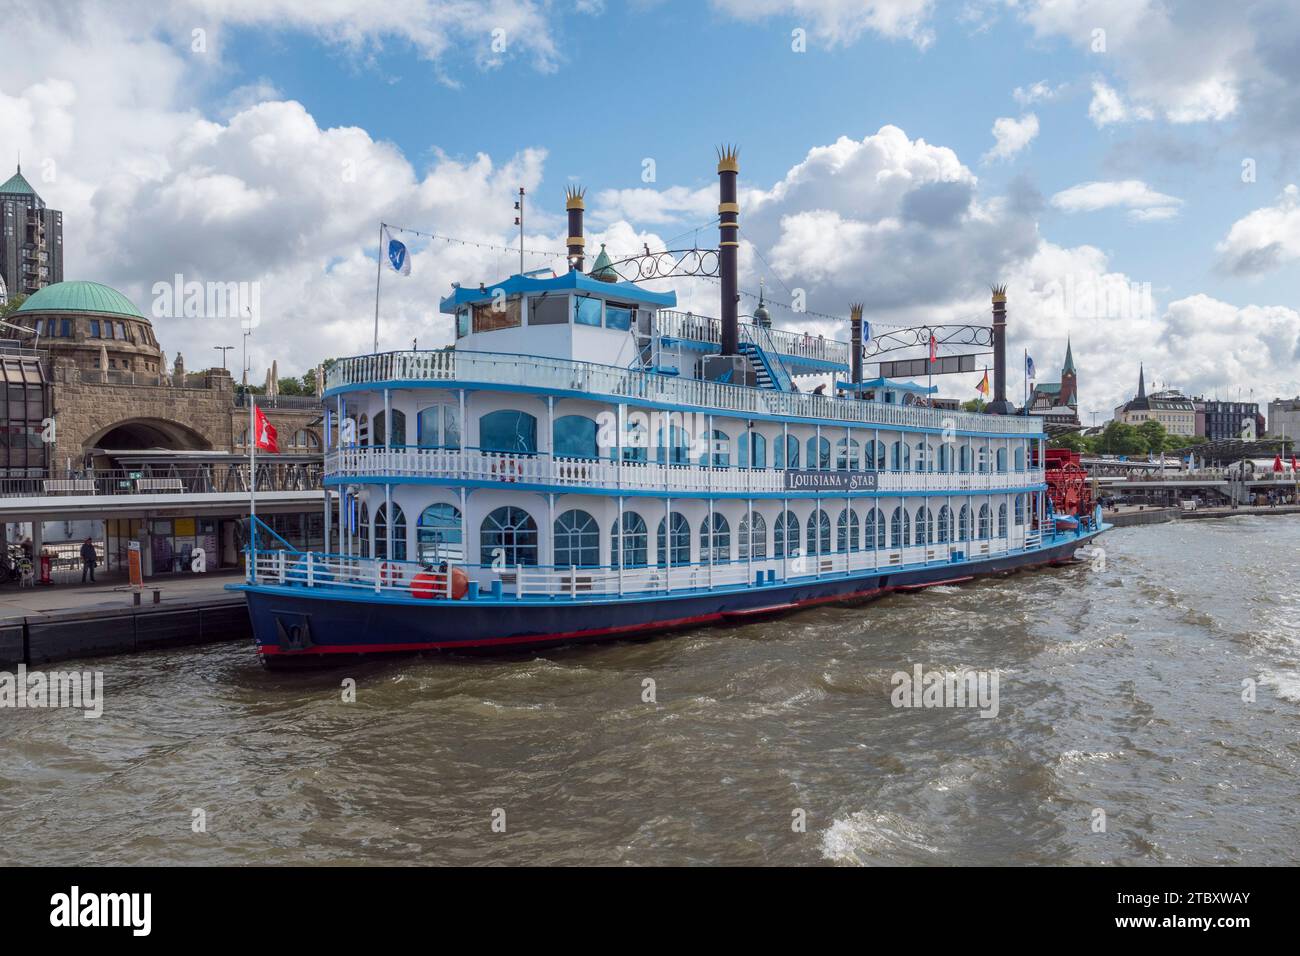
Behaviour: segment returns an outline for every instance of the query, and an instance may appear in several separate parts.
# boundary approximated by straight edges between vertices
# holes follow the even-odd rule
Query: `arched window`
[[[391,556],[387,548],[387,504],[381,504],[376,511],[376,554],[377,558],[405,561],[407,557],[406,532],[406,520],[402,509],[394,503],[393,548]]]
[[[991,510],[988,504],[982,504],[979,509],[978,516],[979,539],[988,539],[992,537],[992,521]]]
[[[730,467],[731,450],[730,437],[725,432],[716,429],[708,433],[709,438],[707,450],[702,454],[699,462],[701,466],[710,466],[722,468]]]
[[[931,513],[925,506],[921,506],[915,513],[915,542],[918,547],[934,543],[933,529],[931,522]]]
[[[679,425],[670,423],[665,431],[665,426],[660,426],[657,436],[657,461],[661,464],[685,465],[690,463],[689,446],[685,430]]]
[[[953,532],[952,523],[953,519],[951,510],[946,504],[940,508],[938,516],[937,541],[941,544],[945,544],[951,542],[953,538]]]
[[[860,550],[860,526],[858,514],[847,507],[841,511],[837,521],[837,551],[841,552],[856,551]]]
[[[971,519],[970,510],[968,505],[963,504],[960,509],[959,513],[958,528],[958,540],[963,542],[971,539]]]
[[[1025,471],[1025,449],[1022,445],[1017,447],[1014,452],[1014,465],[1015,471],[1020,472]]]
[[[368,415],[362,413],[357,420],[356,439],[358,446],[368,446],[370,443],[370,427]]]
[[[901,548],[908,546],[910,534],[910,522],[908,513],[904,507],[896,507],[891,518],[890,541],[890,548]]]
[[[700,563],[727,563],[730,559],[730,535],[729,524],[723,515],[716,512],[705,518],[700,530]]]
[[[819,470],[829,470],[831,461],[830,443],[828,439],[814,436],[807,439],[807,468]]]
[[[1007,472],[1007,451],[1005,447],[999,447],[996,451],[996,472],[1003,473]]]
[[[595,519],[587,512],[575,509],[564,512],[555,519],[553,533],[554,565],[558,567],[595,567],[600,565],[599,529]]]
[[[951,472],[953,468],[953,460],[952,445],[948,442],[942,442],[939,447],[938,454],[938,470],[941,472]]]
[[[387,418],[385,412],[379,412],[374,417],[374,429],[373,444],[378,447],[404,447],[406,443],[406,423],[405,414],[397,409],[392,409],[392,428],[386,430]]]
[[[959,448],[959,471],[963,473],[969,473],[971,470],[971,447],[967,444],[962,444]]]
[[[671,541],[666,539],[666,519],[661,519],[658,526],[657,543],[658,565],[665,568],[670,562],[673,567],[690,565],[690,545],[689,524],[683,515],[674,511],[671,515]]]
[[[878,508],[872,508],[867,513],[864,526],[864,534],[865,546],[868,551],[886,547],[885,537],[886,533],[884,515]]]
[[[817,509],[810,514],[807,525],[807,541],[809,554],[826,554],[831,552],[831,523],[825,510]]]
[[[592,419],[578,415],[569,415],[556,418],[553,428],[553,455],[557,457],[589,459],[599,459],[597,439],[597,423]]]
[[[913,462],[914,471],[919,472],[924,472],[933,468],[932,461],[933,447],[923,440],[915,445],[915,454]]]
[[[1003,538],[1008,537],[1007,506],[1005,503],[1001,503],[998,508],[998,537]]]
[[[891,462],[891,469],[895,471],[905,471],[909,470],[910,464],[910,450],[907,444],[901,441],[896,441],[892,443]]]
[[[982,474],[989,472],[990,466],[990,448],[986,445],[979,445],[977,452],[977,458],[978,472]]]
[[[1014,522],[1016,526],[1023,526],[1025,522],[1024,495],[1016,495],[1014,501]]]
[[[417,417],[417,442],[420,448],[460,448],[460,410],[458,406],[446,405],[434,405],[421,410]]]
[[[789,435],[785,435],[776,439],[775,446],[775,467],[781,469],[798,469],[800,459],[798,438]]]
[[[497,508],[485,518],[481,526],[480,545],[481,552],[480,559],[481,564],[490,565],[495,561],[501,561],[507,566],[523,565],[535,567],[538,563],[538,531],[534,520],[525,510],[512,506]]]
[[[535,417],[522,411],[508,409],[488,413],[480,419],[479,447],[485,451],[524,454],[535,454],[537,450],[537,425]]]
[[[864,467],[868,470],[884,470],[885,452],[884,443],[873,440],[868,440],[865,445],[865,454]]]
[[[738,529],[738,558],[743,561],[751,557],[756,560],[767,558],[767,538],[765,521],[762,515],[756,512],[752,512],[742,517]]]
[[[417,528],[417,546],[418,558],[422,563],[431,564],[446,560],[461,561],[464,556],[461,517],[460,511],[452,504],[440,503],[426,507],[419,517]]]
[[[364,557],[371,557],[370,544],[370,534],[371,534],[369,509],[365,502],[360,501],[357,520],[357,533],[358,543],[357,554]]]
[[[616,521],[611,533],[611,552],[613,563],[617,564],[620,546],[622,549],[622,563],[624,568],[648,566],[648,533],[646,523],[640,515],[634,512],[625,512],[622,517],[622,534]]]
[[[840,438],[836,445],[836,469],[842,471],[851,471],[860,469],[860,445],[856,439],[848,439]]]
[[[760,433],[752,430],[742,436],[739,442],[739,466],[746,468],[766,468],[766,437]]]
[[[798,520],[792,512],[786,511],[777,519],[774,529],[774,557],[778,558],[798,556],[800,547],[800,528]]]

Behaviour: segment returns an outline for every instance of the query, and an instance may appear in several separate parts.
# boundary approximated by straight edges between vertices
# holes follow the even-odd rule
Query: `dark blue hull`
[[[806,578],[763,586],[585,600],[516,599],[441,601],[404,599],[324,588],[243,585],[259,656],[268,667],[293,667],[344,662],[357,656],[428,651],[484,652],[616,639],[707,625],[736,623],[776,616],[819,604],[867,601],[891,592],[966,581],[975,577],[1073,560],[1074,551],[1100,532],[1065,536],[1043,548],[975,561],[895,569],[822,578]]]

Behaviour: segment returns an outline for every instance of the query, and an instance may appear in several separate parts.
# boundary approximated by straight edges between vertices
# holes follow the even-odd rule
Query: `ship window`
[[[538,536],[536,522],[525,510],[508,505],[492,511],[482,522],[480,537],[480,563],[489,564],[499,561],[509,567],[519,565],[536,566],[538,562]]]
[[[607,302],[605,311],[606,327],[622,331],[630,331],[632,317],[635,310],[633,306],[620,303]]]
[[[661,425],[658,434],[658,448],[657,459],[660,464],[665,463],[665,459],[671,464],[689,464],[689,447],[684,429],[678,425],[670,425],[666,439],[664,429]]]
[[[799,469],[799,443],[796,437],[787,435],[776,440],[775,447],[775,467],[782,469]]]
[[[708,447],[705,453],[701,456],[700,465],[722,468],[730,467],[730,437],[725,432],[715,429],[709,433]]]
[[[746,516],[742,516],[738,530],[738,558],[743,561],[751,557],[756,560],[765,559],[767,555],[767,540],[765,520],[761,514],[756,512],[752,512]]]
[[[969,445],[964,444],[959,447],[959,471],[963,473],[969,473],[971,470],[971,450]]]
[[[480,420],[479,428],[480,432],[479,444],[482,451],[515,453],[522,454],[535,454],[537,449],[536,434],[536,420],[532,415],[516,410],[500,410],[484,415]]]
[[[578,324],[600,327],[601,323],[602,307],[603,303],[601,299],[589,296],[575,296],[574,301],[574,322]]]
[[[886,466],[886,452],[884,443],[874,440],[866,442],[865,451],[865,467],[869,470],[884,470]]]
[[[623,442],[623,460],[631,462],[644,462],[648,461],[649,433],[649,427],[646,416],[642,413],[633,413],[626,418]]]
[[[730,535],[729,524],[723,515],[715,512],[705,519],[700,530],[700,563],[727,563],[730,559]]]
[[[370,528],[369,511],[366,503],[361,502],[356,520],[356,535],[358,542],[357,554],[368,557],[373,556],[370,551]],[[354,496],[352,500],[354,508],[357,500]]]
[[[1024,497],[1018,494],[1015,498],[1014,521],[1016,526],[1023,526],[1025,522],[1024,505]]]
[[[569,310],[568,297],[564,295],[543,295],[529,297],[529,307],[528,322],[529,326],[553,324],[567,324],[569,319]]]
[[[625,512],[622,517],[622,535],[616,522],[611,532],[611,554],[617,556],[621,545],[623,567],[645,567],[648,562],[648,536],[647,527],[643,518],[635,512]]]
[[[357,422],[356,441],[359,446],[368,446],[370,442],[369,417],[365,414],[361,414]]]
[[[455,315],[456,321],[456,334],[458,338],[470,334],[470,310],[466,307],[457,308]]]
[[[841,552],[856,551],[860,549],[860,525],[857,513],[847,508],[841,511],[837,523],[837,550]]]
[[[374,416],[374,446],[379,447],[404,447],[406,443],[406,435],[405,414],[395,408],[392,412],[392,427],[386,431],[387,415],[381,411]]]
[[[599,529],[595,520],[589,513],[579,510],[570,510],[563,513],[554,521],[554,562],[557,567],[595,567],[599,565]]]
[[[1005,448],[998,448],[996,452],[996,471],[999,473],[1005,473],[1007,470],[1007,452]]]
[[[453,419],[459,415],[459,409],[452,406],[434,405],[421,410],[417,417],[417,445],[421,448],[457,447],[459,443],[458,428],[454,428],[454,421],[448,420],[444,429],[444,418]],[[444,431],[449,440],[454,433],[457,440],[454,445],[443,442]]]
[[[910,448],[904,441],[894,441],[892,445],[891,469],[895,471],[905,471],[909,470],[910,462]]]
[[[978,449],[977,455],[978,467],[979,473],[988,473],[990,466],[990,456],[988,446],[981,445]]]
[[[860,456],[859,451],[859,442],[855,439],[841,439],[837,442],[836,453],[836,469],[843,471],[855,471],[859,469]]]
[[[978,522],[979,538],[984,539],[992,538],[992,526],[991,511],[988,504],[984,504],[980,506],[978,514]]]
[[[405,561],[407,557],[406,532],[406,521],[405,516],[401,508],[395,504],[393,505],[395,517],[393,527],[393,551],[390,556],[387,547],[387,503],[377,508],[376,517],[376,557],[383,559],[389,558],[399,561]]]
[[[459,510],[451,504],[440,503],[429,506],[420,515],[417,530],[417,547],[421,563],[432,564],[444,560],[463,561],[463,549],[461,515]]]
[[[743,468],[766,468],[766,438],[759,432],[749,431],[738,440],[739,466]]]
[[[931,468],[931,464],[934,447],[923,441],[917,444],[915,448],[914,471],[919,472],[925,472]]]
[[[1023,446],[1015,448],[1014,457],[1014,467],[1017,472],[1023,472],[1025,469],[1025,450]]]
[[[590,459],[599,458],[597,439],[597,425],[595,421],[583,416],[571,415],[561,417],[555,420],[553,431],[553,454],[558,457]]]
[[[953,457],[952,452],[952,447],[949,443],[945,442],[940,445],[938,453],[938,470],[941,472],[950,472],[952,468]]]
[[[672,566],[682,566],[690,564],[690,541],[689,526],[686,517],[674,511],[671,515],[671,551],[665,535],[667,519],[660,519],[657,536],[657,552],[659,567],[666,567],[670,562]]]
[[[938,543],[943,544],[949,543],[952,538],[952,516],[951,509],[945,505],[939,509],[938,520],[937,537]]]
[[[1008,534],[1007,515],[1007,507],[1005,503],[1001,503],[998,509],[998,537],[1006,538]]]
[[[970,508],[966,505],[962,505],[959,512],[958,529],[958,541],[969,541],[971,537],[971,519]]]
[[[490,302],[473,304],[473,329],[475,333],[517,327],[521,324],[520,313],[520,300],[517,296],[502,300],[497,298]]]
[[[831,552],[831,526],[829,518],[824,510],[818,509],[809,516],[807,532],[808,554],[825,554]]]
[[[896,507],[893,512],[890,531],[890,548],[901,548],[907,546],[910,533],[910,522],[908,513],[903,507]]]
[[[921,546],[934,543],[933,531],[931,523],[931,515],[928,509],[922,505],[915,513],[915,544]]]
[[[777,520],[774,527],[774,557],[779,558],[788,556],[797,557],[799,553],[800,533],[800,528],[798,520],[792,512],[786,511]]]
[[[868,511],[864,526],[864,539],[866,550],[872,550],[885,547],[885,525],[883,515],[879,509],[873,508]]]
[[[814,436],[807,440],[807,468],[821,470],[829,470],[831,461],[830,443],[828,439]]]

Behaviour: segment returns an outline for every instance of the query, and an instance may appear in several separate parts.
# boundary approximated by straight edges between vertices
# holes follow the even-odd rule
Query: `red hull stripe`
[[[330,654],[383,653],[515,645],[577,640],[683,627],[719,622],[738,613],[728,611],[614,627],[545,634],[457,641],[415,642],[395,644],[369,644],[323,645],[303,650],[286,651],[277,645],[258,645],[258,653],[269,656],[300,656]],[[893,588],[874,588],[863,591],[813,598],[780,606],[759,609],[753,613],[795,609],[826,603],[860,598],[887,593]]]
[[[902,585],[896,587],[896,589],[903,592],[911,592],[923,590],[932,587],[944,585],[953,585],[967,582],[974,580],[974,576],[965,576],[937,581]]]

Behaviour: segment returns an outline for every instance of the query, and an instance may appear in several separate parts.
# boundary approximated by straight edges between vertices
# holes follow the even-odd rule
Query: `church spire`
[[[1062,375],[1071,374],[1075,374],[1075,370],[1074,361],[1072,355],[1072,349],[1069,337],[1067,335],[1067,351],[1064,364],[1062,371]]]
[[[1138,399],[1145,399],[1146,397],[1144,382],[1144,368],[1140,363],[1139,382],[1137,396]]]

